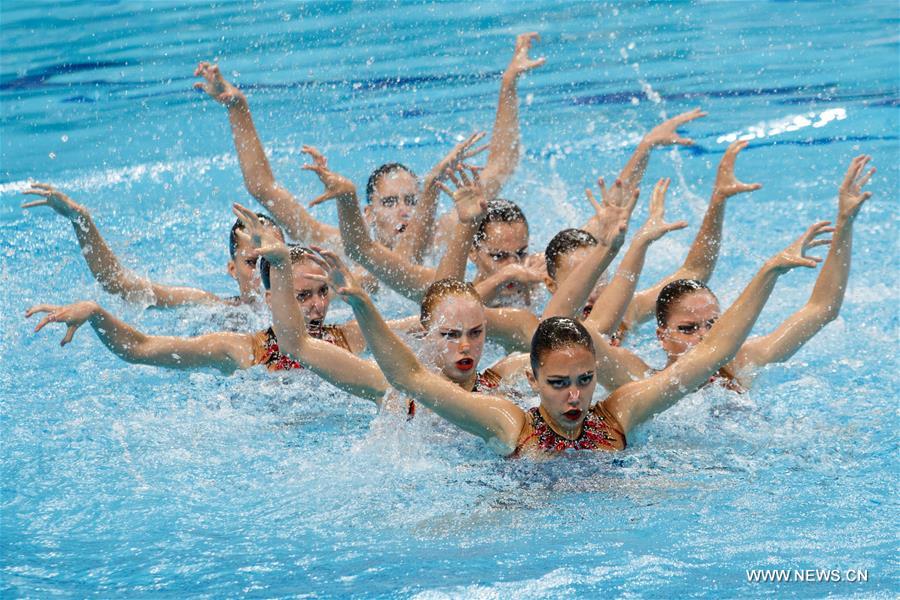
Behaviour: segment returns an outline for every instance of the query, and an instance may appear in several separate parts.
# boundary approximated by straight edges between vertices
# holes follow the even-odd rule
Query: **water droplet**
[[[69,138],[69,136],[65,134],[63,134],[60,139],[64,143],[68,142]]]
[[[50,152],[48,155],[51,160],[54,160],[56,157],[56,153],[54,152]]]

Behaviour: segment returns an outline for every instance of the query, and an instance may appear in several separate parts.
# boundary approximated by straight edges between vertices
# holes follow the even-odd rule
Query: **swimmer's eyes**
[[[477,338],[481,336],[484,330],[481,328],[476,328],[478,329],[474,329],[469,332],[470,337],[472,337]]]
[[[547,382],[552,388],[557,389],[564,389],[570,386],[572,384],[568,378],[563,378],[561,379],[548,379]]]
[[[707,330],[711,329],[717,320],[716,318],[705,321],[702,325],[699,323],[687,323],[676,326],[676,330],[683,334],[688,335],[692,335],[698,332],[700,328],[704,325]]]
[[[522,248],[514,252],[500,251],[488,253],[491,258],[494,262],[501,262],[513,258],[518,262],[524,261],[528,254],[527,248]]]
[[[587,373],[578,377],[576,381],[577,385],[583,387],[589,385],[593,381],[594,375],[593,373]]]
[[[404,202],[406,206],[408,206],[412,207],[417,205],[418,197],[415,195],[408,195],[404,197]]]
[[[324,297],[322,298],[328,297],[329,293],[329,289],[328,286],[324,286],[318,291],[319,296]]]
[[[309,292],[300,292],[302,293],[298,293],[296,297],[299,302],[304,302],[310,299],[310,298],[312,294]]]
[[[395,196],[389,196],[381,198],[381,205],[388,208],[395,207],[398,203],[399,199]]]
[[[250,267],[255,268],[257,265],[258,260],[255,258],[251,259],[247,259],[245,260],[245,264]]]
[[[462,337],[462,332],[458,330],[453,330],[449,331],[440,331],[440,335],[446,339],[457,340]]]

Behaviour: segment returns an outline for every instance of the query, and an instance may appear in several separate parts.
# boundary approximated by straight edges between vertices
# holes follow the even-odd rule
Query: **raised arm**
[[[738,369],[759,367],[769,363],[786,361],[801,347],[838,315],[843,301],[849,275],[852,250],[852,232],[853,224],[864,202],[871,196],[871,192],[862,192],[863,188],[875,172],[874,168],[866,172],[866,167],[871,157],[862,155],[853,159],[839,190],[838,212],[835,229],[826,228],[821,231],[833,231],[832,243],[809,300],[806,305],[787,319],[771,334],[751,339],[744,346],[734,362]]]
[[[321,155],[313,148],[304,147],[304,151],[315,157],[314,163],[305,165],[301,168],[316,173],[325,187],[325,191],[312,202],[319,203],[329,200],[336,200],[340,227],[340,234],[346,255],[403,295],[415,301],[420,299],[428,285],[433,281],[434,271],[417,264],[410,263],[408,259],[389,249],[371,238],[368,228],[361,214],[355,186],[346,178],[330,170],[325,162],[316,158]]]
[[[520,146],[520,127],[518,109],[519,105],[517,89],[518,78],[523,74],[544,64],[547,59],[543,58],[531,60],[528,55],[532,42],[540,39],[536,31],[517,35],[513,58],[503,75],[501,85],[496,116],[490,144],[490,150],[482,178],[485,188],[486,195],[490,198],[496,197],[519,163]]]
[[[670,182],[667,177],[658,181],[652,195],[648,219],[638,231],[611,281],[604,289],[594,303],[594,308],[585,322],[588,329],[612,335],[617,329],[632,298],[644,265],[647,251],[651,244],[658,240],[667,233],[687,227],[687,221],[680,221],[673,223],[666,223],[664,219],[664,208],[665,195]]]
[[[432,246],[435,232],[435,214],[442,183],[452,172],[465,165],[464,161],[486,150],[489,146],[473,147],[487,135],[483,132],[476,132],[455,146],[425,177],[422,192],[412,217],[409,222],[405,233],[398,242],[397,251],[404,255],[412,256],[412,262],[420,263],[423,256]]]
[[[747,184],[741,182],[735,177],[734,170],[737,155],[748,145],[747,141],[737,141],[729,146],[719,165],[710,203],[702,223],[683,264],[676,272],[660,281],[652,287],[636,294],[626,316],[626,322],[635,325],[647,321],[653,314],[657,296],[664,286],[677,279],[696,279],[706,283],[712,275],[719,253],[727,200],[732,196],[757,190],[763,186],[759,183]]]
[[[252,341],[250,335],[224,332],[215,333],[189,338],[147,335],[115,317],[95,303],[87,301],[63,306],[40,304],[27,309],[25,316],[29,317],[38,313],[49,313],[35,326],[35,333],[51,322],[65,323],[67,331],[60,345],[65,345],[70,342],[76,330],[85,322],[89,322],[98,337],[109,350],[127,362],[176,369],[215,368],[226,374],[251,366],[253,359]]]
[[[245,226],[246,236],[250,244],[257,249],[256,254],[264,257],[270,262],[270,304],[273,320],[273,327],[281,352],[289,355],[321,377],[338,388],[365,399],[380,402],[389,386],[376,364],[363,359],[331,343],[313,338],[307,333],[307,326],[295,294],[289,248],[258,223],[253,212],[237,204],[233,207],[235,213]]]
[[[598,181],[601,192],[601,202],[598,203],[590,189],[586,189],[586,194],[596,213],[598,226],[595,230],[598,243],[585,260],[562,282],[545,308],[542,319],[557,316],[573,317],[583,307],[601,274],[605,271],[623,244],[629,220],[639,195],[638,190],[626,187],[621,180],[617,180],[610,190],[606,188],[604,181],[601,177]]]
[[[87,208],[74,202],[71,198],[48,184],[34,183],[24,194],[38,196],[42,199],[25,203],[21,207],[28,208],[47,206],[70,221],[82,250],[82,254],[94,277],[107,293],[119,296],[130,301],[149,301],[157,307],[170,307],[188,304],[223,303],[225,300],[207,291],[194,288],[162,285],[140,276],[125,268],[110,248],[98,230]]]
[[[353,279],[346,267],[334,253],[324,251],[322,264],[329,276],[323,277],[353,309],[371,350],[383,373],[392,386],[417,400],[457,426],[486,440],[494,450],[506,455],[514,451],[518,436],[524,424],[525,413],[509,400],[498,396],[469,393],[448,380],[430,371],[421,364],[413,352],[389,329],[369,297]]]
[[[652,150],[657,147],[664,147],[674,145],[688,146],[693,145],[693,139],[682,137],[677,130],[689,122],[707,115],[698,108],[671,118],[658,125],[645,135],[617,178],[625,185],[636,189],[640,187]],[[593,216],[582,228],[596,237],[595,229],[599,225]]]
[[[224,79],[217,65],[201,61],[193,75],[203,77],[204,81],[196,83],[194,87],[202,90],[227,108],[235,145],[246,189],[257,200],[268,209],[281,227],[293,238],[307,244],[333,244],[339,235],[337,229],[315,220],[295,197],[276,182],[264,149],[255,127],[246,97],[239,89]]]
[[[823,232],[823,223],[818,223],[809,228],[799,239],[782,252],[767,261],[736,301],[722,316],[698,345],[663,370],[646,379],[625,385],[614,392],[604,401],[605,408],[616,417],[626,433],[653,415],[666,409],[683,397],[705,384],[713,374],[734,358],[754,325],[779,276],[798,266],[814,268],[821,259],[804,255],[807,249],[830,242],[814,239]]]

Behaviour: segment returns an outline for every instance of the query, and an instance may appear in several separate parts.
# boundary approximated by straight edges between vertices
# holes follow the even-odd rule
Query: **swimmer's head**
[[[452,279],[444,279],[435,282],[427,289],[421,304],[420,320],[426,331],[426,346],[432,360],[445,376],[457,383],[470,382],[475,375],[483,350],[486,328],[484,307],[481,298],[472,284]]]
[[[562,282],[566,280],[578,265],[584,262],[598,242],[589,232],[579,229],[568,229],[558,232],[546,247],[545,254],[547,273],[545,283],[550,293],[555,293]],[[582,318],[587,318],[592,310],[594,302],[608,283],[607,276],[605,272],[599,278],[582,311]]]
[[[668,283],[659,293],[656,304],[657,337],[671,362],[699,343],[719,317],[721,312],[718,301],[706,284],[699,280],[681,279]]]
[[[495,199],[488,202],[484,217],[479,224],[473,240],[473,247],[470,253],[470,258],[477,268],[480,277],[485,277],[510,264],[522,264],[528,256],[529,228],[525,215],[515,203],[501,199]],[[514,284],[509,291],[501,291],[500,297],[518,295],[524,291]]]
[[[539,324],[533,336],[530,355],[531,369],[527,374],[529,382],[533,389],[540,394],[542,413],[551,423],[564,432],[577,431],[587,415],[596,385],[595,372],[595,354],[592,338],[584,326],[576,320],[563,317],[550,317]]]
[[[229,240],[229,251],[231,259],[228,264],[228,273],[237,281],[242,298],[258,293],[260,283],[256,257],[250,255],[252,250],[249,243],[238,238],[237,231],[243,231],[244,227],[240,220],[236,220],[230,231]],[[260,222],[275,231],[278,238],[283,241],[284,237],[282,231],[270,217],[264,214],[257,213]]]
[[[393,248],[398,236],[402,235],[407,229],[419,197],[419,183],[415,174],[405,165],[398,163],[390,163],[379,166],[369,177],[366,188],[367,205],[364,211],[367,223],[374,229],[376,239],[389,248]]]
[[[324,271],[310,258],[315,255],[311,250],[299,245],[289,244],[293,278],[294,292],[309,330],[321,328],[329,307],[331,298],[328,284],[309,277],[311,275],[325,275]],[[270,277],[271,271],[271,265],[265,258],[261,258],[259,267],[262,282],[266,291],[266,302],[271,305]]]

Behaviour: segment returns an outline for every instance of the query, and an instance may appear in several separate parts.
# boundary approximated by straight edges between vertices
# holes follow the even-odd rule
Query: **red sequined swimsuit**
[[[623,450],[626,445],[626,438],[614,418],[598,404],[590,410],[583,423],[581,435],[572,441],[560,435],[549,426],[540,413],[539,407],[532,408],[527,413],[530,420],[524,429],[531,429],[527,434],[524,430],[513,456],[518,456],[525,450],[533,448],[545,453],[558,453],[569,449],[582,450],[603,450],[612,451]]]
[[[275,334],[271,327],[266,330],[256,333],[254,341],[254,364],[264,364],[269,371],[276,371],[298,369],[304,368],[299,362],[280,352]],[[333,325],[324,325],[314,337],[333,344],[346,350],[350,351],[349,345],[340,327]]]

